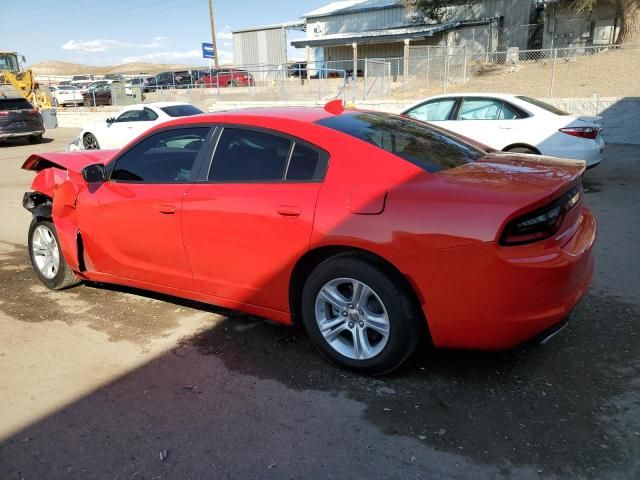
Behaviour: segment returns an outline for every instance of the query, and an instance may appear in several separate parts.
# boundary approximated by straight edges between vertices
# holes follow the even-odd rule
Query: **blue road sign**
[[[202,43],[202,54],[203,58],[214,58],[214,53],[213,44],[211,43]]]

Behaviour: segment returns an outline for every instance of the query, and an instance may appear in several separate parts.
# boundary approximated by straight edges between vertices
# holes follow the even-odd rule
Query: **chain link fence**
[[[609,97],[640,96],[640,45],[603,45],[527,50],[513,48],[492,52],[478,52],[469,47],[425,46],[410,47],[406,57],[358,59],[354,64],[354,60],[335,60],[311,64],[299,63],[294,66],[257,65],[231,68],[216,72],[202,70],[195,76],[165,84],[149,82],[144,84],[116,83],[110,85],[108,98],[101,98],[99,89],[84,95],[84,106],[116,105],[121,106],[143,102],[166,101],[186,101],[207,109],[215,102],[278,101],[286,102],[313,101],[320,103],[339,98],[346,102],[356,102],[364,100],[416,100],[427,96],[449,92],[485,92],[514,93],[538,97]]]

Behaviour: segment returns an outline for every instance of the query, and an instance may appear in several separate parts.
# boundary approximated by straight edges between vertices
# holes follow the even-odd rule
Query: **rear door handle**
[[[157,209],[160,213],[167,214],[175,214],[177,208],[173,205],[168,205],[164,204],[166,205],[158,205]]]
[[[302,211],[300,207],[285,205],[280,205],[282,206],[278,206],[276,210],[279,215],[286,217],[297,217],[301,215]]]

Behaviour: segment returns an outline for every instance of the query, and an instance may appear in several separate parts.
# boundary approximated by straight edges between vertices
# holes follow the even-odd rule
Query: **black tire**
[[[28,137],[28,140],[30,144],[41,144],[43,141],[43,135],[41,134],[37,135],[36,135]]]
[[[41,282],[49,288],[55,290],[65,289],[77,285],[81,282],[66,262],[59,248],[59,241],[54,224],[48,220],[41,220],[34,218],[31,223],[29,230],[28,237],[29,254],[33,269]],[[33,238],[37,235],[36,231],[39,227],[43,227],[49,231],[55,240],[53,248],[57,250],[59,261],[59,268],[52,270],[55,274],[50,277],[45,276],[39,267],[36,259],[37,255],[34,250],[34,244],[39,242]]]
[[[83,105],[86,107],[90,107],[91,105],[91,103],[89,99],[87,98],[86,97],[83,101]]]
[[[232,80],[227,83],[227,87],[237,87],[237,82],[236,80]]]
[[[100,146],[98,142],[96,137],[91,133],[87,133],[83,136],[82,143],[83,141],[83,146],[85,150],[96,150],[100,149]]]
[[[515,147],[504,150],[507,152],[518,153],[531,154],[535,155],[539,154],[539,153],[532,149],[527,147]]]
[[[426,326],[421,310],[403,284],[383,267],[361,256],[349,254],[335,256],[322,262],[311,272],[305,283],[301,297],[302,322],[309,337],[317,349],[332,362],[342,367],[361,373],[371,375],[383,375],[399,367],[414,351],[425,330]],[[347,278],[356,280],[371,288],[386,310],[389,326],[387,339],[381,351],[370,358],[364,359],[355,359],[338,352],[324,337],[316,320],[316,300],[321,289],[334,279]],[[341,333],[345,342],[356,339],[352,330]],[[346,321],[352,318],[348,316]]]

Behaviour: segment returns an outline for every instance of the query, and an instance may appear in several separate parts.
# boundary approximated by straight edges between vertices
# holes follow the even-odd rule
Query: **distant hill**
[[[175,64],[137,63],[130,63],[114,66],[93,66],[73,63],[60,61],[45,61],[34,64],[29,67],[33,70],[35,74],[40,76],[55,75],[91,74],[95,75],[118,74],[158,73],[162,71],[187,69],[194,68],[203,68],[202,66],[196,67],[191,67],[181,64]]]

